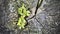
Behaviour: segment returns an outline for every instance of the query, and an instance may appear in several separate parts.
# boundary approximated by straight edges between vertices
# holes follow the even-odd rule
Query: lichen
[[[25,8],[24,4],[22,4],[22,7],[18,8],[18,14],[20,15],[18,21],[17,25],[19,26],[19,29],[26,28],[23,26],[25,26],[27,22],[26,23],[25,17],[30,15],[30,11]]]

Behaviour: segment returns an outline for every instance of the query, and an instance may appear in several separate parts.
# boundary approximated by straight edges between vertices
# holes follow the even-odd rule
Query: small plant
[[[25,17],[30,15],[30,11],[25,8],[24,4],[22,4],[22,7],[18,8],[18,13],[20,16],[18,20],[17,26],[18,24],[19,28],[19,29],[24,28],[26,28],[23,26],[25,26],[27,22],[26,23]]]

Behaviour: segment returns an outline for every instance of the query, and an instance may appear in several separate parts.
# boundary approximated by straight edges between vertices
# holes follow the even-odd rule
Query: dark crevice
[[[35,16],[34,14],[31,18],[27,19],[29,20],[35,17],[37,13],[38,8],[40,7],[43,1],[44,0],[39,1],[41,0],[38,0],[35,12]],[[40,3],[39,4],[39,2],[40,2]]]

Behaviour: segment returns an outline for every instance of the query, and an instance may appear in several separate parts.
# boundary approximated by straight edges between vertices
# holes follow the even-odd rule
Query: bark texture
[[[22,1],[26,6],[26,8],[30,8],[31,12],[32,10],[32,15],[31,13],[32,17],[34,14],[35,8],[36,10],[37,2],[39,0],[0,0],[0,34],[60,34],[60,0],[43,0],[43,2],[40,8],[38,9],[37,14],[33,19],[27,20],[28,24],[26,27],[28,28],[28,30],[24,29],[22,30],[16,29],[17,25],[16,24],[18,20],[18,15],[17,10],[19,6],[20,8]],[[29,17],[27,19],[31,17],[29,15]]]

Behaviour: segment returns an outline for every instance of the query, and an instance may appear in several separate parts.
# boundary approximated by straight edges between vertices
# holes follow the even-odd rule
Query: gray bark
[[[30,8],[30,9],[32,12],[31,16],[32,15],[34,15],[34,12],[36,8],[37,2],[37,0],[0,0],[0,34],[60,34],[60,0],[43,0],[43,2],[40,8],[38,9],[37,14],[33,19],[27,20],[28,21],[28,25],[26,26],[28,29],[29,30],[23,29],[24,30],[20,30],[17,28],[16,30],[17,25],[16,24],[18,20],[18,15],[17,11],[18,7],[22,6],[21,5],[21,1],[25,3],[26,7],[26,8]],[[29,15],[29,17],[27,19],[31,17]]]

